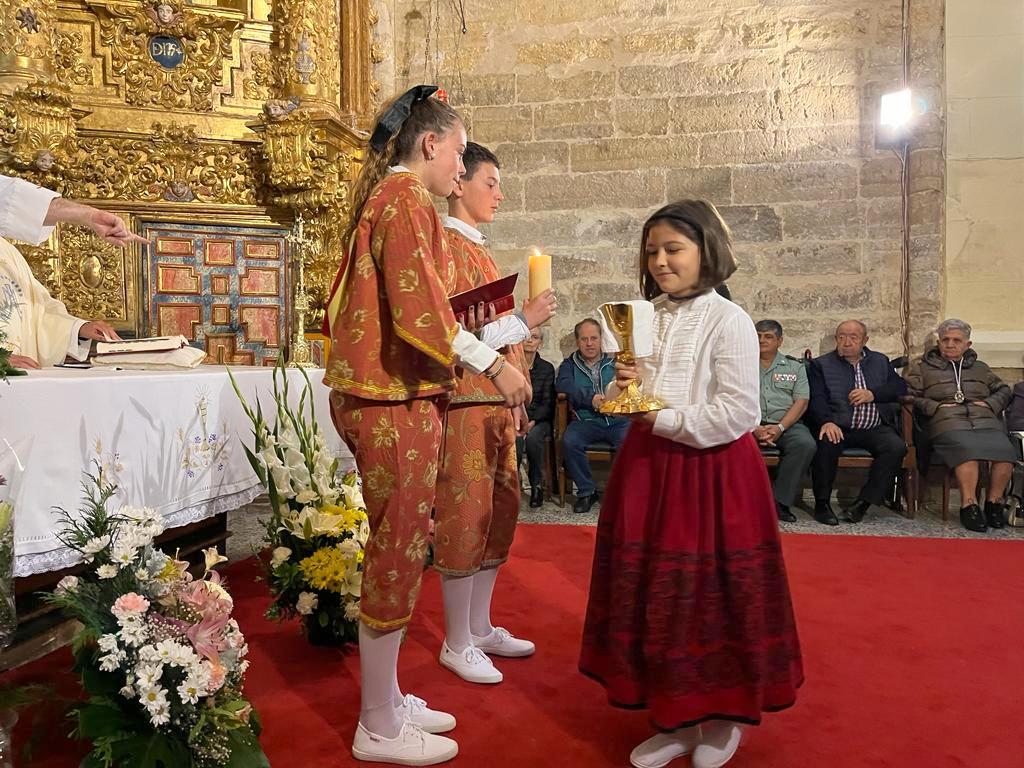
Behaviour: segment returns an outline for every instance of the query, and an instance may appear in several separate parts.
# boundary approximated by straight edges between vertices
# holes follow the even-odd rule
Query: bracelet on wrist
[[[494,380],[502,371],[506,363],[504,357],[499,357],[498,362],[493,371],[489,371],[485,370],[483,374],[488,380]]]

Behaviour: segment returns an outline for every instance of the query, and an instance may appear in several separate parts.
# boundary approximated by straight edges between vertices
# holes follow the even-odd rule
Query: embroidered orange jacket
[[[446,227],[445,232],[455,269],[456,286],[451,295],[474,289],[500,278],[496,264],[486,246],[475,243],[457,230]],[[452,403],[489,402],[504,402],[504,398],[498,391],[494,384],[483,375],[475,374],[460,368],[456,370],[456,380],[455,391],[452,396]],[[529,372],[521,344],[507,346],[498,351],[505,355],[507,361],[518,368],[529,380]]]
[[[416,174],[402,172],[390,174],[378,184],[365,204],[352,243],[340,267],[329,309],[331,348],[324,383],[342,392],[367,399],[400,401],[446,393],[454,386],[454,353],[452,343],[458,329],[448,298],[456,288],[455,267],[442,226],[427,189]]]

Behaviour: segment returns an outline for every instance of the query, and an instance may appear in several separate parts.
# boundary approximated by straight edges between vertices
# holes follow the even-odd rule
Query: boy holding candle
[[[503,679],[486,654],[521,657],[533,654],[535,645],[491,624],[490,605],[499,566],[507,560],[521,503],[515,445],[517,431],[528,422],[524,408],[509,409],[498,391],[485,377],[460,371],[446,420],[442,461],[438,474],[435,519],[434,568],[441,574],[447,634],[440,653],[440,663],[464,679],[479,683],[498,683]],[[491,283],[500,276],[478,224],[491,222],[503,197],[500,187],[500,167],[497,157],[485,147],[469,141],[463,157],[466,172],[448,198],[449,214],[443,221],[458,280],[452,295]],[[532,329],[549,320],[557,305],[550,287],[524,305],[522,310],[485,324],[479,331],[481,340],[504,355],[503,359],[526,374],[528,370],[521,345]]]

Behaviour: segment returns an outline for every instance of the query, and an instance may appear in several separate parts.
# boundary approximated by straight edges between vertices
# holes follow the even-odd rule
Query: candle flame
[[[535,246],[532,249],[531,256],[538,257],[542,255],[540,250]]]

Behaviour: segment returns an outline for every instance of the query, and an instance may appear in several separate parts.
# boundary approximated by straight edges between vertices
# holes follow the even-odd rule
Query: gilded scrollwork
[[[63,192],[65,188],[63,174],[77,150],[76,112],[73,108],[71,94],[64,87],[48,83],[32,83],[0,99],[0,161],[31,181]]]
[[[337,106],[340,89],[340,75],[341,63],[338,39],[340,3],[317,0],[276,0],[274,7],[275,18],[280,21],[277,51],[277,80],[284,96],[298,95]]]
[[[155,0],[141,6],[106,5],[97,0],[89,5],[99,14],[99,42],[110,51],[111,79],[124,86],[124,98],[128,104],[200,111],[213,111],[213,89],[223,84],[223,65],[225,57],[230,57],[233,37],[241,19],[197,13],[177,0]]]
[[[0,26],[0,57],[14,56],[40,60],[48,58],[50,54],[50,29],[55,16],[56,0],[34,0],[32,4],[7,1],[1,6],[3,15],[8,16]]]
[[[47,244],[36,246],[25,244],[19,244],[18,248],[24,257],[30,268],[34,277],[40,281],[53,296],[60,296],[60,280],[59,257]]]
[[[272,76],[272,62],[270,52],[265,50],[252,50],[249,55],[250,68],[244,81],[243,92],[246,99],[264,102],[271,98],[273,81]]]
[[[128,282],[126,255],[122,248],[102,241],[89,231],[81,227],[62,227],[60,241],[59,276],[61,298],[71,313],[79,317],[127,320]]]
[[[84,48],[83,35],[78,32],[56,29],[53,36],[55,77],[59,82],[74,86],[91,86],[95,83],[92,70],[87,64],[82,62],[81,53]]]
[[[251,205],[257,203],[256,194],[259,185],[254,173],[253,144],[198,139],[195,128],[172,123],[165,125],[157,123],[151,136],[112,135],[93,135],[82,137],[71,185],[75,196],[90,199],[126,199],[146,201],[199,202]]]

